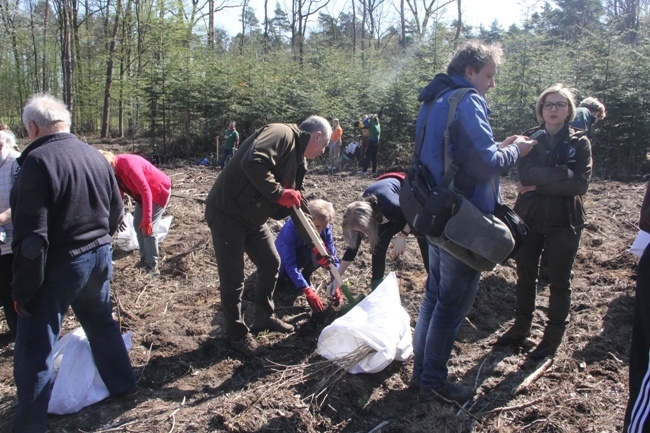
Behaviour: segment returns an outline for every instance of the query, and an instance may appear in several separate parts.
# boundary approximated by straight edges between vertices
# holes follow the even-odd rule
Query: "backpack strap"
[[[476,92],[475,88],[467,87],[454,90],[451,94],[448,101],[450,106],[444,133],[444,145],[445,149],[444,153],[444,176],[441,185],[452,189],[454,178],[459,169],[459,165],[452,160],[450,153],[450,134],[449,127],[455,116],[457,106],[467,93]]]

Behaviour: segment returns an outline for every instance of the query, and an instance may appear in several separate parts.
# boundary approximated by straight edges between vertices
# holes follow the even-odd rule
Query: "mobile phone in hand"
[[[546,133],[545,129],[540,129],[537,131],[528,138],[528,140],[535,140],[546,134]]]

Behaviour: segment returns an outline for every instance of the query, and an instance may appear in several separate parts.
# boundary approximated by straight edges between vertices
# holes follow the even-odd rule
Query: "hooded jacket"
[[[452,160],[460,167],[454,178],[454,187],[484,213],[492,214],[496,204],[501,202],[499,177],[507,172],[510,167],[514,166],[519,156],[519,149],[515,146],[498,147],[500,143],[495,142],[488,118],[489,110],[486,101],[476,92],[470,92],[459,102],[452,122],[449,126],[450,140],[450,153]],[[418,98],[423,104],[418,115],[416,126],[417,135],[424,134],[422,149],[420,159],[431,172],[437,184],[441,183],[444,173],[444,134],[446,129],[447,117],[450,107],[448,100],[452,90],[464,87],[475,87],[466,78],[459,76],[450,77],[444,74],[438,74],[421,92]]]

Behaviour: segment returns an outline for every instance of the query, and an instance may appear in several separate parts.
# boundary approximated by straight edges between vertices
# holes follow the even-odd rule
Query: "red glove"
[[[317,247],[313,248],[313,252],[315,256],[316,262],[322,267],[328,269],[331,263],[329,258],[330,257],[321,255],[318,249]]]
[[[15,314],[20,314],[20,307],[18,301],[14,300],[13,302],[14,310],[17,313]]]
[[[319,313],[323,311],[324,307],[322,302],[318,295],[315,293],[311,287],[305,287],[303,290],[308,303],[314,312]]]
[[[300,206],[301,202],[301,195],[299,191],[292,189],[285,189],[281,197],[277,203],[284,207],[290,208],[295,205],[296,206]]]
[[[146,223],[147,222],[142,222],[139,227],[142,231],[145,236],[151,236],[153,233],[153,224],[152,222]]]

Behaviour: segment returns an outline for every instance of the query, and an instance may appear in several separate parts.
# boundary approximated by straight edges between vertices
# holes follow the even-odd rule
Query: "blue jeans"
[[[145,236],[140,228],[139,228],[142,221],[143,213],[143,209],[141,203],[136,203],[134,210],[134,219],[133,223],[138,243],[140,256],[140,260],[153,269],[158,264],[159,250],[157,237],[158,227],[159,223],[166,208],[158,205],[156,203],[152,203],[152,217],[153,231],[150,236]]]
[[[47,428],[47,409],[52,389],[51,378],[52,374],[53,348],[59,336],[64,316],[70,306],[86,333],[98,371],[110,394],[117,395],[124,393],[135,385],[135,378],[128,354],[117,324],[112,316],[112,306],[110,296],[110,282],[112,267],[110,245],[105,245],[71,258],[51,255],[46,265],[44,282],[34,299],[25,306],[27,312],[19,315],[14,354],[14,376],[17,389],[18,402],[13,425],[13,432],[45,432]]]
[[[227,163],[228,159],[233,157],[234,153],[234,148],[223,148],[218,163],[220,168],[223,170],[223,169]]]
[[[433,244],[429,242],[429,274],[426,291],[423,298],[415,330],[413,343],[415,355],[414,362],[414,377],[419,379],[421,391],[438,388],[446,381],[448,372],[447,366],[459,327],[470,311],[476,295],[480,276],[480,272],[473,269]]]

